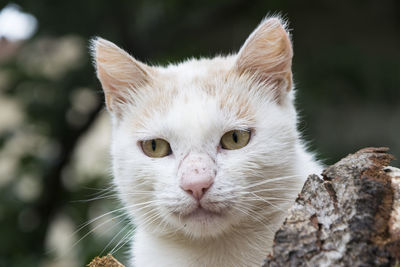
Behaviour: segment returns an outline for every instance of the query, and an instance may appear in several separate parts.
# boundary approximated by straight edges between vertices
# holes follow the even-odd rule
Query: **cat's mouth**
[[[204,206],[199,205],[198,207],[193,210],[183,214],[181,213],[177,213],[176,215],[183,219],[189,219],[189,220],[193,219],[197,220],[206,219],[210,219],[223,216],[223,213],[221,212],[212,211],[212,210],[202,207]]]

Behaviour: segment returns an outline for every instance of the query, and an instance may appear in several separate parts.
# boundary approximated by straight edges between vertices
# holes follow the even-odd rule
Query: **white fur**
[[[304,148],[296,128],[297,117],[293,102],[294,92],[281,91],[280,102],[276,98],[276,85],[258,80],[255,73],[234,73],[239,55],[211,59],[191,60],[164,68],[152,68],[152,81],[138,88],[125,88],[124,98],[127,103],[121,103],[123,113],[112,113],[113,119],[112,155],[115,180],[121,198],[137,228],[132,245],[132,266],[259,266],[270,250],[274,234],[308,174],[321,172],[321,168]],[[211,158],[217,172],[214,182],[200,202],[203,207],[212,213],[196,213],[197,204],[193,197],[179,187],[178,175],[181,162],[187,155],[206,155]],[[223,150],[219,145],[222,134],[234,129],[251,129],[252,135],[249,144],[237,150]],[[161,137],[169,142],[173,153],[163,158],[151,158],[145,155],[138,142]]]

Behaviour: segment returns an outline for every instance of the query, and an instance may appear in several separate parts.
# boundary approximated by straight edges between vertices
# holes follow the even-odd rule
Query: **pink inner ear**
[[[251,75],[255,75],[262,81],[276,85],[281,87],[278,93],[281,94],[290,90],[292,85],[291,65],[293,54],[289,36],[279,19],[269,19],[264,22],[249,36],[239,53],[236,65],[239,73],[247,73]]]
[[[123,95],[121,91],[124,87],[129,88],[122,82],[114,78],[108,74],[104,70],[101,66],[98,66],[97,72],[99,80],[100,80],[105,94],[105,98],[107,107],[110,112],[118,112],[116,109],[116,105],[118,105],[118,103],[126,103],[126,99]]]
[[[130,91],[134,91],[145,84],[150,80],[150,76],[151,68],[136,60],[127,53],[112,43],[102,39],[97,39],[94,44],[95,48],[95,57],[98,77],[102,85],[105,94],[106,102],[109,111],[120,113],[120,105],[126,103],[128,96],[132,95]]]

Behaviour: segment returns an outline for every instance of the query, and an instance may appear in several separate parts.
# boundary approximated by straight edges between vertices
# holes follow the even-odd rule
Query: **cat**
[[[98,77],[104,90],[106,106],[112,119],[112,134],[111,151],[114,181],[122,201],[136,228],[131,247],[131,266],[260,266],[271,248],[274,234],[300,190],[306,177],[311,173],[321,173],[321,166],[306,149],[297,128],[297,114],[294,104],[294,92],[291,68],[293,52],[290,37],[284,21],[278,17],[271,17],[263,20],[245,42],[237,54],[212,58],[190,59],[178,64],[171,64],[167,66],[150,66],[138,61],[114,44],[98,37],[92,40],[92,52]]]

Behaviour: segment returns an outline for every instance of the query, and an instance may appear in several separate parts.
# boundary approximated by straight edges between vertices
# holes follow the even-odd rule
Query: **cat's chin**
[[[218,212],[214,211],[201,207],[197,207],[197,208],[187,213],[175,213],[174,215],[176,220],[180,225],[180,229],[192,238],[198,238],[202,239],[211,237],[215,237],[224,232],[230,224],[229,216],[222,211]]]

